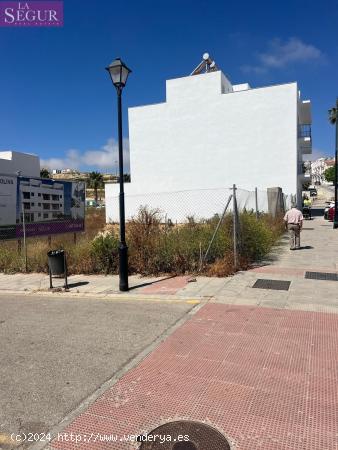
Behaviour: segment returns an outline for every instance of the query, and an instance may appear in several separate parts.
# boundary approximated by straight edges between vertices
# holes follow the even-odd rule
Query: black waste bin
[[[50,288],[52,289],[53,288],[52,283],[52,276],[55,275],[64,275],[65,279],[65,288],[68,288],[67,277],[67,269],[66,256],[64,250],[60,249],[61,250],[54,250],[47,252],[50,280]]]

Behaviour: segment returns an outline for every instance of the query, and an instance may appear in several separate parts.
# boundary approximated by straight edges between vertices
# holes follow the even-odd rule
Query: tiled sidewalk
[[[236,450],[338,450],[338,315],[321,313],[281,310],[243,306],[232,306],[209,303],[175,332],[140,364],[129,372],[63,431],[80,436],[115,434],[121,438],[128,434],[136,435],[149,432],[161,424],[179,419],[187,419],[205,422],[217,428],[226,435]],[[56,439],[51,448],[60,450],[77,449],[136,449],[139,445],[122,442],[92,442],[66,443]]]

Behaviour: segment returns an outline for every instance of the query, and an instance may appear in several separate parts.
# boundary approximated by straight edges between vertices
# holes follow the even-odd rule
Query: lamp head
[[[112,82],[117,89],[123,89],[126,84],[128,76],[131,71],[126,65],[120,58],[116,58],[106,69],[108,71],[111,78]]]

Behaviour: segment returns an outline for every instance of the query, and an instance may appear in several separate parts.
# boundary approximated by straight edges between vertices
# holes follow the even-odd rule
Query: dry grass
[[[127,241],[129,248],[129,265],[130,273],[138,273],[144,275],[175,274],[196,273],[200,267],[201,257],[205,253],[218,221],[218,217],[197,222],[192,218],[185,224],[178,226],[164,226],[160,211],[140,208],[139,215],[129,222],[126,227]],[[72,233],[53,236],[50,245],[47,237],[27,238],[28,272],[48,272],[47,253],[50,249],[62,248],[66,250],[69,272],[73,274],[118,273],[118,225],[105,225],[105,210],[88,209],[86,219],[86,230],[82,233],[77,233],[76,243]],[[283,232],[283,224],[281,218],[275,219],[263,214],[258,221],[254,214],[243,212],[240,216],[241,231],[240,238],[240,255],[237,269],[246,269],[252,262],[263,258],[271,249]],[[228,276],[236,271],[233,264],[232,217],[230,214],[225,217],[203,267],[203,274],[210,276]],[[8,273],[24,271],[24,257],[18,253],[16,241],[0,242],[0,271]]]

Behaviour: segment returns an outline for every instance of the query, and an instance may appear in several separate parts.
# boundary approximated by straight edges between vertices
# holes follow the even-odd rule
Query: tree
[[[43,178],[48,178],[49,180],[50,176],[50,173],[48,169],[46,168],[41,168],[40,173],[40,177]]]
[[[333,166],[325,170],[324,175],[325,180],[329,182],[334,182],[335,176],[335,167]]]
[[[338,117],[338,99],[337,102],[337,107],[333,107],[333,108],[329,110],[329,120],[330,124],[335,125],[336,125],[336,137],[337,135]],[[335,183],[335,167],[330,167],[324,172],[324,176],[327,181],[331,181]],[[337,137],[336,138],[336,146],[335,159],[337,159],[337,147],[338,143],[337,141]],[[334,165],[337,165],[337,161],[335,162],[336,164]]]
[[[104,185],[103,179],[103,175],[99,172],[94,171],[89,174],[89,179],[88,184],[89,188],[94,189],[94,193],[96,205],[98,202],[98,189],[102,189]]]

